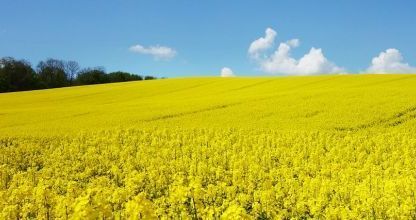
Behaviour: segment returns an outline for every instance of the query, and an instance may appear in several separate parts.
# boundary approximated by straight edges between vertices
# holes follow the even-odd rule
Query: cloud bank
[[[321,49],[312,47],[308,53],[304,55],[299,59],[296,59],[291,56],[290,51],[300,45],[299,39],[292,39],[285,42],[281,42],[276,50],[272,54],[266,52],[273,47],[277,32],[270,28],[267,28],[265,32],[265,37],[262,37],[252,42],[248,50],[248,54],[252,58],[262,71],[270,74],[293,75],[307,75],[331,73],[340,73],[344,71],[344,69],[329,61],[324,55]]]
[[[233,72],[230,68],[226,67],[224,67],[222,68],[220,73],[221,77],[233,77],[235,76]]]
[[[128,49],[131,51],[137,53],[146,55],[150,55],[154,57],[154,59],[159,60],[167,60],[171,59],[175,57],[177,53],[174,49],[164,46],[158,46],[160,45],[145,47],[139,44],[136,45],[132,46]]]
[[[416,67],[413,67],[408,64],[403,62],[403,57],[400,52],[400,51],[394,48],[390,48],[383,52],[381,52],[378,56],[373,58],[371,64],[365,72],[372,73],[416,73]]]

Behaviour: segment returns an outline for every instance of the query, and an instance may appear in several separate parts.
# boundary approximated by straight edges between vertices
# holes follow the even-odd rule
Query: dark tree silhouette
[[[113,72],[108,74],[109,80],[111,82],[118,82],[131,81],[142,80],[143,78],[141,76],[133,74],[127,73],[128,72],[116,71],[118,72]]]
[[[86,68],[88,69],[83,69],[78,75],[76,80],[76,84],[78,85],[82,85],[97,84],[106,83],[110,82],[108,76],[102,68]]]
[[[80,68],[79,64],[75,61],[69,61],[65,63],[65,71],[68,77],[69,83],[71,85],[73,85],[75,78],[76,80],[77,75],[80,70]]]
[[[10,57],[5,57],[0,60],[0,92],[6,92],[24,90],[29,90],[38,88],[38,83],[36,75],[29,62],[22,60],[16,60]]]
[[[24,60],[16,60],[11,57],[5,57],[0,59],[0,92],[5,92],[29,90],[62,87],[66,86],[79,85],[100,84],[105,83],[144,80],[156,79],[156,77],[150,76],[142,76],[120,71],[114,72],[107,74],[103,67],[81,69],[79,65],[76,61],[68,61],[68,62],[56,59],[49,59],[40,62],[37,66],[37,71],[34,71],[30,63]]]
[[[149,80],[158,79],[156,77],[152,76],[146,76],[145,75],[144,80]]]
[[[64,61],[55,59],[47,59],[46,61],[42,61],[38,63],[37,70],[38,76],[42,83],[45,88],[52,88],[68,86],[69,85],[68,76],[66,72],[65,71],[65,65]]]

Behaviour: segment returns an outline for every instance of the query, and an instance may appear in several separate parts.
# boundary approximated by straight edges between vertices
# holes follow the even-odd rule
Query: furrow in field
[[[336,127],[335,130],[344,131],[357,131],[367,129],[378,126],[382,126],[391,127],[400,125],[408,121],[412,120],[416,118],[416,106],[415,106],[399,112],[390,117],[373,121],[353,127]]]
[[[143,120],[141,121],[148,122],[149,122],[161,120],[175,118],[180,117],[187,116],[200,113],[212,111],[226,108],[242,104],[242,102],[239,102],[235,103],[220,105],[202,109],[192,111],[184,112],[177,113],[164,115],[158,116]]]

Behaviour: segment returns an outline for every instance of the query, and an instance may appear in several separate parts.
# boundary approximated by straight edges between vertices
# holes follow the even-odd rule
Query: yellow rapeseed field
[[[327,219],[401,219],[416,218],[416,75],[368,75],[362,74],[301,77],[227,78],[182,78],[109,84],[0,94],[0,219],[302,219],[306,218]]]

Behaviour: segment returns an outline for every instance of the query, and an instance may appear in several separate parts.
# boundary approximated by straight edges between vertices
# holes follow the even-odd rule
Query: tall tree
[[[75,61],[69,61],[65,63],[65,71],[68,77],[69,83],[71,85],[73,85],[75,78],[76,80],[77,75],[80,70],[80,68],[79,64]]]
[[[64,61],[55,59],[46,59],[48,60],[39,62],[38,67],[37,65],[38,75],[40,80],[46,88],[50,88],[63,87],[69,85],[68,75],[65,71],[65,65]]]
[[[38,82],[35,73],[30,64],[30,63],[24,60],[16,60],[10,57],[5,57],[0,60],[0,92],[18,91],[36,89],[38,86]]]

